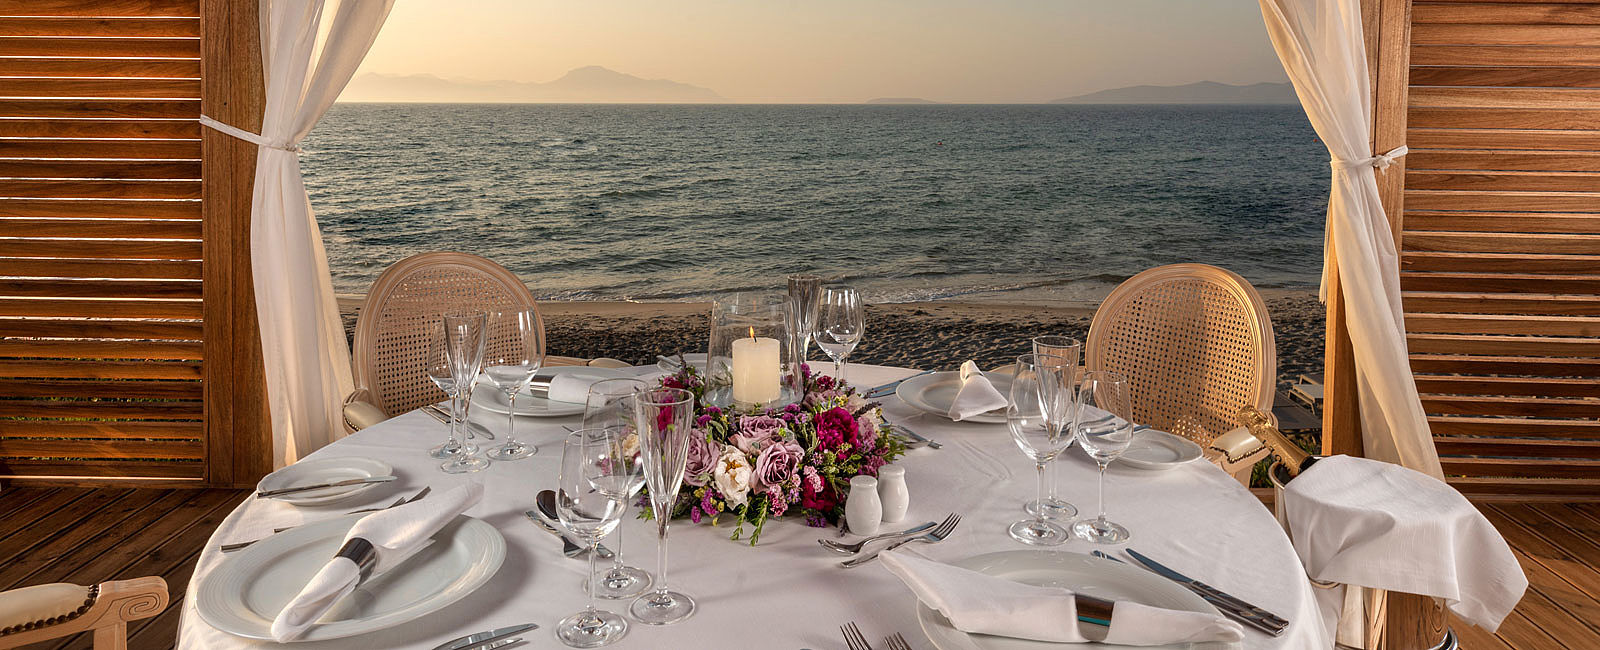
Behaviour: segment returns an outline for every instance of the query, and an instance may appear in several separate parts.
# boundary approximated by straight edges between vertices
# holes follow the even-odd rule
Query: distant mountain
[[[1299,104],[1291,83],[1260,83],[1248,85],[1232,85],[1209,81],[1202,82],[1176,86],[1161,86],[1145,85],[1105,90],[1077,96],[1053,100],[1048,103],[1054,104]]]
[[[668,80],[646,79],[597,66],[588,66],[572,70],[557,80],[546,82],[485,81],[462,79],[446,79],[431,75],[396,75],[369,73],[354,77],[338,100],[348,102],[557,103],[698,103],[723,101],[722,97],[710,89]]]
[[[936,104],[940,102],[920,98],[904,97],[887,97],[883,98],[876,98],[866,101],[867,104]]]

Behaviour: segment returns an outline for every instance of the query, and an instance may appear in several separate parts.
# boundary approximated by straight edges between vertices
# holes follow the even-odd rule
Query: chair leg
[[[125,622],[119,622],[115,624],[94,629],[94,650],[127,650],[127,626]]]

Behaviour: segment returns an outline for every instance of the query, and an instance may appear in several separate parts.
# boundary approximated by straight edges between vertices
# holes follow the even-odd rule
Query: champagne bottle
[[[1238,420],[1277,457],[1291,477],[1295,477],[1318,459],[1302,449],[1275,427],[1265,413],[1253,406],[1246,405],[1239,411]]]

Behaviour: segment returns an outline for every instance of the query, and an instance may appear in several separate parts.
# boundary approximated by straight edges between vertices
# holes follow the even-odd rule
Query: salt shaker
[[[859,535],[868,536],[876,534],[883,517],[883,506],[879,499],[877,479],[871,476],[854,476],[850,482],[850,492],[846,501],[845,514],[850,532]]]
[[[878,492],[882,509],[882,522],[893,523],[902,521],[906,516],[909,504],[909,495],[905,479],[905,471],[903,467],[896,465],[887,465],[880,468],[878,472]]]

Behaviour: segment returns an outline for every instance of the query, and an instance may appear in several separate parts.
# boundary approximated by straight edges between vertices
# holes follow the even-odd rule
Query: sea
[[[874,302],[961,300],[1050,303],[1089,300],[1144,268],[1178,262],[1202,262],[1230,268],[1261,288],[1312,289],[1319,276],[1329,177],[1328,155],[1298,106],[1064,105],[605,105],[583,104],[335,104],[303,144],[302,168],[339,293],[362,293],[385,267],[412,254],[445,249],[479,254],[514,270],[544,300],[687,300],[728,292],[782,287],[785,274],[810,271],[859,288]]]

